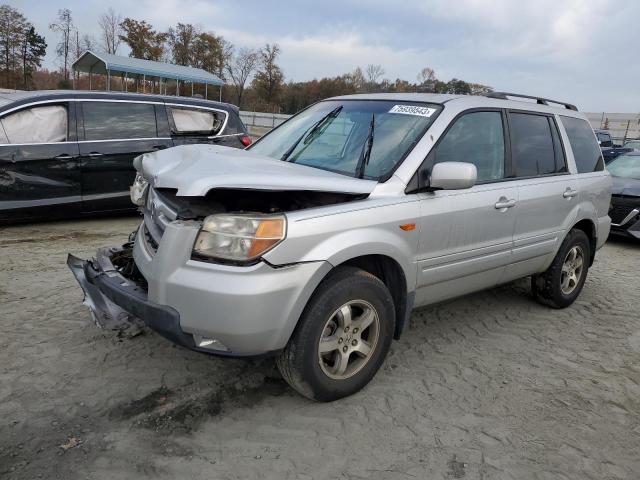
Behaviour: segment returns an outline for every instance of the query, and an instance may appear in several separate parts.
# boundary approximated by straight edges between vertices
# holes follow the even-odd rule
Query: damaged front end
[[[67,264],[81,287],[85,295],[83,303],[88,306],[96,323],[102,328],[122,332],[138,328],[138,320],[142,321],[151,328],[174,342],[189,348],[195,347],[193,337],[182,332],[179,323],[179,315],[173,308],[155,303],[148,300],[146,281],[138,271],[132,256],[132,243],[127,243],[121,247],[99,248],[93,260],[82,260],[70,254],[67,259]]]

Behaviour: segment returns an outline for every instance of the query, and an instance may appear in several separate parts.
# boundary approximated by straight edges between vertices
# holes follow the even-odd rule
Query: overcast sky
[[[640,112],[640,0],[405,0],[393,2],[386,0],[255,1],[219,0],[66,0],[8,1],[30,19],[49,44],[46,66],[54,69],[56,36],[47,28],[59,8],[70,8],[79,31],[99,36],[97,18],[109,5],[125,17],[148,20],[156,29],[164,30],[177,22],[193,23],[223,36],[237,46],[259,47],[268,42],[278,42],[282,48],[281,65],[288,80],[306,80],[350,72],[358,65],[381,64],[390,80],[400,77],[414,82],[417,74],[424,66],[432,67],[441,80],[456,78],[489,85],[498,90],[538,95],[575,103],[582,111]],[[129,54],[124,45],[119,53]]]

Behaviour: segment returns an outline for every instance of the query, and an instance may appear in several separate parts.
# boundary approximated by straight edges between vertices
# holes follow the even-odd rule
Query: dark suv
[[[0,211],[0,223],[7,223],[131,210],[135,208],[129,199],[129,188],[135,176],[132,159],[141,154],[183,144],[204,143],[243,148],[250,144],[251,140],[235,106],[193,98],[105,92],[57,91],[41,91],[4,94],[0,95]]]

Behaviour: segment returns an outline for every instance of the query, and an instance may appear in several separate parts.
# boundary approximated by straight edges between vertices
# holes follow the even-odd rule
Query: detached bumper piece
[[[97,323],[104,328],[119,330],[139,318],[149,327],[166,338],[189,349],[197,349],[192,336],[183,332],[180,326],[180,316],[175,309],[149,301],[145,286],[125,277],[114,265],[112,261],[116,256],[120,259],[131,257],[131,248],[104,248],[98,250],[94,261],[82,260],[70,254],[68,255],[67,264],[86,295],[83,303],[90,308]]]

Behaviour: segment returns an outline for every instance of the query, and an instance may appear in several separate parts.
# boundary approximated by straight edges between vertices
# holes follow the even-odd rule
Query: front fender
[[[368,255],[382,255],[392,258],[400,265],[404,273],[409,291],[414,291],[416,283],[416,255],[419,237],[419,230],[402,230],[399,225],[416,224],[419,216],[419,202],[402,201],[397,203],[314,217],[289,215],[287,239],[263,257],[270,263],[276,265],[310,261],[327,261],[335,266],[357,257]]]

